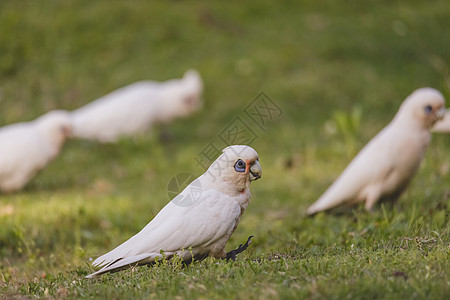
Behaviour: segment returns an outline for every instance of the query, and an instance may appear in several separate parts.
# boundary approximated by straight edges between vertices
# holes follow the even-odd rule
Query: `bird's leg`
[[[379,199],[379,191],[375,189],[372,189],[368,194],[366,197],[365,206],[366,211],[371,212],[372,212],[373,207],[375,204]]]
[[[245,244],[240,244],[238,248],[234,250],[232,250],[226,253],[226,257],[224,258],[228,261],[230,259],[234,261],[235,261],[236,257],[236,255],[242,252],[247,249],[250,244],[252,243],[251,238],[254,236],[250,236],[246,242]]]
[[[192,258],[188,259],[184,261],[183,262],[183,266],[189,266],[192,262],[197,261],[201,261],[207,258],[208,256],[208,254],[199,254],[197,255]]]

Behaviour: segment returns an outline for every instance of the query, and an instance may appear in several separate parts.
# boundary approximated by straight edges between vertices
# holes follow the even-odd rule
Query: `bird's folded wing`
[[[390,146],[392,138],[390,133],[383,130],[365,146],[351,162],[336,180],[315,203],[308,208],[307,213],[312,214],[340,205],[349,200],[356,198],[363,188],[382,180],[387,176],[394,165],[395,158],[391,152]]]
[[[24,166],[28,165],[24,161],[24,157],[32,164],[42,165],[45,160],[40,153],[42,153],[41,149],[46,149],[44,145],[40,148],[36,149],[36,146],[43,142],[39,140],[37,132],[33,129],[31,125],[26,125],[20,124],[20,126],[10,126],[9,130],[0,130],[0,174],[7,171],[14,171],[12,170],[20,171],[17,166]]]
[[[97,258],[93,263],[94,266],[108,266],[108,269],[114,269],[112,264],[121,259],[135,257],[126,264],[135,263],[137,259],[149,257],[154,253],[160,253],[161,250],[165,252],[175,252],[184,249],[193,248],[200,245],[206,245],[218,240],[228,233],[233,228],[240,213],[240,209],[238,205],[223,199],[224,195],[216,191],[210,190],[206,190],[202,192],[201,198],[190,206],[180,206],[176,204],[176,198],[164,207],[152,221],[133,237],[111,251]],[[185,189],[179,196],[186,192]]]

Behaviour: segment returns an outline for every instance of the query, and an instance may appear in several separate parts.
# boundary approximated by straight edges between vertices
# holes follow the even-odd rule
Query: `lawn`
[[[203,109],[194,115],[165,126],[158,126],[144,136],[122,139],[119,143],[103,145],[83,140],[69,140],[60,155],[20,192],[0,195],[0,295],[4,298],[95,298],[104,299],[151,298],[322,299],[446,299],[450,297],[450,135],[434,135],[420,170],[398,203],[378,205],[371,215],[358,206],[347,212],[306,217],[305,211],[328,187],[365,143],[390,121],[404,98],[417,88],[427,86],[439,89],[450,102],[450,38],[450,1],[425,1],[249,1],[214,2],[200,1],[24,1],[2,0],[0,6],[0,126],[33,119],[52,109],[75,109],[117,88],[141,79],[165,80],[181,76],[188,68],[196,68],[203,77],[205,88]],[[205,168],[196,161],[211,143],[222,149],[225,144],[222,134],[237,119],[249,127],[245,137],[259,154],[263,172],[263,178],[251,184],[252,200],[236,231],[226,246],[232,250],[253,234],[254,242],[234,263],[209,259],[184,267],[178,263],[164,261],[152,268],[142,267],[104,276],[98,280],[87,280],[83,277],[93,271],[90,262],[136,233],[169,201],[168,182],[179,173],[201,175]],[[263,96],[279,109],[260,126],[245,112]],[[161,141],[160,132],[169,132],[170,140]]]

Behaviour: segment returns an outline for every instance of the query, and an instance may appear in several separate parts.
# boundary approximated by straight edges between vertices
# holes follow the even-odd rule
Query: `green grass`
[[[60,156],[18,193],[0,196],[0,294],[5,298],[196,298],[287,298],[444,299],[450,297],[450,227],[449,220],[450,138],[444,134],[434,136],[422,166],[410,187],[397,204],[378,206],[373,214],[367,214],[360,206],[345,214],[320,214],[313,218],[305,218],[304,211],[333,181],[362,146],[392,118],[402,100],[417,87],[430,86],[441,90],[449,99],[450,23],[450,3],[446,1],[339,1],[229,1],[225,2],[165,1],[7,1],[0,1],[0,125],[32,119],[51,109],[74,109],[116,88],[140,79],[164,80],[182,75],[187,68],[196,67],[205,81],[204,109],[193,116],[169,125],[172,141],[162,144],[158,138],[159,128],[139,139],[125,139],[116,145],[101,145],[91,142],[74,140],[67,143]],[[92,271],[89,260],[111,249],[141,229],[168,201],[167,184],[174,175],[185,171],[198,175],[203,172],[194,159],[236,116],[245,117],[243,110],[260,91],[265,91],[283,110],[283,116],[268,123],[264,130],[253,128],[258,137],[251,145],[259,152],[264,177],[251,185],[252,201],[226,248],[232,249],[254,234],[254,242],[233,264],[210,259],[182,268],[179,264],[165,262],[154,268],[144,267],[104,276],[99,280],[82,279]]]

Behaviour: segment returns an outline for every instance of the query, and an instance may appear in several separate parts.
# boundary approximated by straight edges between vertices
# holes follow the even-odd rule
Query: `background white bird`
[[[437,122],[433,127],[431,131],[433,132],[442,133],[449,133],[450,131],[450,110],[447,110],[443,119]]]
[[[164,82],[144,81],[134,83],[114,91],[72,112],[73,122],[73,137],[92,139],[101,142],[115,142],[122,136],[135,134],[143,132],[156,123],[166,123],[174,119],[192,114],[201,107],[201,96],[203,89],[203,84],[200,76],[196,70],[188,70],[181,79],[175,79]]]
[[[379,199],[388,200],[396,200],[405,189],[416,172],[420,164],[430,140],[430,129],[438,120],[442,118],[445,111],[444,99],[441,93],[431,88],[422,88],[415,91],[404,100],[393,120],[368,143],[358,154],[338,178],[318,200],[306,210],[309,215],[341,205],[365,201],[365,207],[369,212]]]
[[[71,120],[68,112],[60,110],[56,110],[47,113],[33,121],[13,124],[0,128],[0,189],[5,192],[9,192],[21,189],[36,173],[47,165],[59,152],[66,138],[70,135],[71,128]]]
[[[248,246],[250,237],[245,245],[227,253],[225,251],[225,245],[237,226],[242,215],[249,203],[250,195],[249,182],[260,178],[262,173],[257,152],[249,146],[236,145],[225,148],[219,158],[214,161],[207,171],[188,186],[159,212],[150,223],[145,226],[140,232],[113,250],[101,256],[94,261],[93,265],[102,268],[98,271],[86,277],[90,278],[111,271],[115,271],[136,265],[154,262],[158,258],[162,258],[161,250],[166,258],[170,258],[176,254],[187,262],[193,259],[201,260],[209,255],[218,258],[232,258]]]

